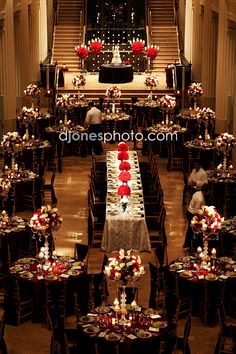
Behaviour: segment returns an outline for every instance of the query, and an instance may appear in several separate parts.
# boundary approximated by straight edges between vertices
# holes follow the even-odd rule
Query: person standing
[[[201,163],[199,161],[195,161],[193,170],[192,171],[188,179],[188,185],[196,189],[200,190],[203,185],[208,183],[207,174],[205,170],[201,167]]]
[[[208,196],[209,192],[209,188],[207,184],[204,184],[201,188],[201,190],[194,193],[191,200],[187,211],[186,216],[188,223],[188,227],[186,232],[185,241],[183,247],[185,249],[187,249],[191,247],[191,243],[193,236],[193,232],[191,224],[191,222],[193,218],[204,205],[206,205],[206,197]]]
[[[99,155],[103,152],[102,143],[101,144],[102,138],[102,123],[101,125],[102,119],[102,114],[100,110],[95,106],[94,102],[89,102],[88,105],[89,110],[87,112],[84,124],[85,128],[88,128],[90,137],[89,140],[91,144],[91,148],[93,149],[95,154]]]

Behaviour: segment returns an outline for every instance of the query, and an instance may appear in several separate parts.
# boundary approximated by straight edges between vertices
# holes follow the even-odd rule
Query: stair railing
[[[55,32],[56,26],[58,22],[58,14],[59,2],[58,0],[54,0],[53,5],[54,11],[53,22],[52,29],[53,27],[51,38],[49,42],[50,43],[49,48],[50,58],[50,62],[48,63],[52,64],[52,56],[53,44],[55,36]]]

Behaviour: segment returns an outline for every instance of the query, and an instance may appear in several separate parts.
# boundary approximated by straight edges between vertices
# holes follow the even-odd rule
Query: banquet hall
[[[0,0],[0,221],[0,353],[8,354],[86,354],[170,354],[174,353],[201,354],[236,353],[236,148],[236,0]]]

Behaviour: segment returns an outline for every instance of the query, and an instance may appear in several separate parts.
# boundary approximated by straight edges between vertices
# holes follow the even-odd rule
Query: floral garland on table
[[[76,55],[82,60],[84,60],[88,55],[88,51],[86,46],[80,45],[82,46],[76,46],[75,49]]]
[[[53,208],[49,205],[45,206],[41,206],[33,215],[30,220],[30,226],[32,230],[34,233],[43,234],[47,233],[51,230],[57,230],[61,227],[62,219],[59,214],[57,208]]]
[[[86,83],[86,79],[84,75],[80,74],[81,75],[76,74],[72,79],[72,83],[74,87],[75,85],[78,89],[80,86],[84,86]]]
[[[131,180],[131,174],[127,171],[122,171],[119,175],[119,180],[123,182],[123,183],[125,182],[129,182],[127,181]]]
[[[29,84],[24,91],[24,94],[29,97],[32,97],[33,99],[38,98],[40,94],[40,90],[38,86],[34,84]]]
[[[131,255],[131,250],[125,252],[122,248],[117,255],[108,259],[109,262],[107,266],[105,266],[105,270],[104,272],[111,280],[115,280],[118,281],[120,280],[125,281],[129,279],[127,278],[133,278],[134,280],[138,279],[141,275],[145,273],[144,268],[141,264],[141,260],[140,256]]]
[[[19,132],[8,132],[8,133],[3,135],[3,138],[1,142],[1,147],[2,145],[3,149],[8,151],[12,153],[14,153],[21,148],[23,143],[22,139],[18,133]]]
[[[70,95],[66,94],[61,94],[63,95],[58,96],[56,102],[56,107],[59,108],[68,108],[68,107],[70,104]]]
[[[202,209],[198,211],[198,214],[194,216],[191,222],[192,227],[198,232],[205,233],[213,234],[217,232],[222,226],[223,220],[224,222],[224,217],[221,217],[219,213],[216,210],[214,206],[202,206]]]
[[[102,41],[99,39],[94,39],[96,40],[92,40],[89,46],[90,52],[91,50],[92,55],[96,56],[100,54],[102,51],[103,45],[103,41]]]
[[[164,96],[163,96],[158,100],[158,104],[160,108],[165,109],[174,109],[176,105],[176,98],[172,96],[166,95]]]
[[[146,51],[146,54],[148,58],[152,61],[155,60],[156,56],[157,57],[159,51],[159,47],[153,46],[149,47],[148,47]]]
[[[159,85],[159,82],[156,76],[154,75],[150,75],[146,77],[145,81],[145,85],[148,87],[155,87]]]
[[[192,97],[198,97],[202,96],[203,92],[202,83],[195,83],[195,82],[191,84],[188,88],[188,95]]]
[[[126,196],[130,196],[131,192],[130,187],[128,185],[124,185],[124,184],[118,187],[118,195],[122,197]]]
[[[121,91],[119,87],[117,86],[109,86],[106,91],[105,93],[106,97],[110,98],[111,99],[116,99],[121,97]]]
[[[234,147],[236,143],[236,139],[235,138],[232,134],[227,133],[223,133],[216,137],[214,141],[217,148],[217,149],[226,153],[230,152]]]
[[[144,49],[144,41],[140,40],[137,40],[133,42],[131,46],[131,49],[134,55],[137,56],[141,56]]]

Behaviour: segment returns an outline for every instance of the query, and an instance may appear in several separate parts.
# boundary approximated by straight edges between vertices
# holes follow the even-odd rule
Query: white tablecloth
[[[131,179],[128,183],[131,189],[131,194],[126,211],[124,213],[120,202],[121,197],[117,195],[118,188],[122,183],[118,178],[120,173],[119,166],[120,162],[117,158],[118,152],[114,151],[107,153],[107,194],[106,219],[103,234],[102,245],[102,249],[107,252],[118,251],[122,248],[125,250],[133,249],[139,251],[151,251],[150,240],[146,223],[145,216],[142,187],[137,154],[135,151],[129,151],[129,162],[131,166]]]

